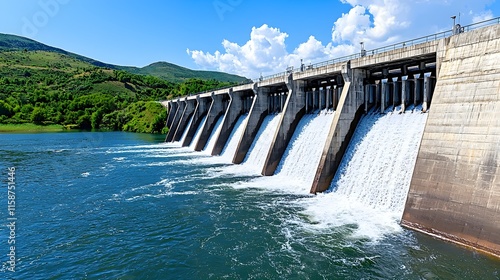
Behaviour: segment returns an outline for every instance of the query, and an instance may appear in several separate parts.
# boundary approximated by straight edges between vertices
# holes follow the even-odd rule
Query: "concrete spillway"
[[[428,114],[421,113],[421,107],[414,110],[410,109],[401,114],[392,112],[392,108],[388,108],[385,115],[377,112],[372,112],[363,117],[358,126],[351,142],[343,158],[338,171],[330,187],[331,190],[363,204],[376,209],[390,212],[401,218],[410,184],[418,149]]]
[[[232,160],[235,152],[238,145],[239,140],[241,137],[245,128],[246,122],[248,115],[244,115],[239,117],[234,127],[234,128],[229,136],[227,143],[224,148],[221,154],[221,156],[224,160],[225,161],[230,163]]]
[[[275,176],[280,177],[284,179],[289,178],[294,178],[295,191],[299,191],[303,193],[307,193],[314,178],[315,172],[321,156],[322,150],[328,136],[325,132],[332,122],[335,114],[333,111],[324,111],[320,113],[307,114],[301,119],[291,139],[282,159],[277,167]],[[298,184],[299,188],[295,188]]]
[[[259,174],[262,169],[274,135],[277,129],[277,126],[281,115],[269,115],[264,119],[260,128],[250,148],[247,156],[242,164],[251,169],[256,173]]]
[[[403,225],[500,256],[500,68],[498,62],[500,58],[500,25],[454,36],[447,40],[447,47],[444,53],[429,117],[418,156],[403,219]]]
[[[500,223],[491,217],[500,217],[500,68],[500,25],[494,25],[440,39],[418,44],[410,42],[395,50],[367,53],[345,60],[339,60],[294,72],[284,73],[250,84],[171,101],[168,105],[169,113],[166,123],[171,129],[166,138],[167,143],[183,138],[183,144],[210,155],[221,155],[229,162],[245,166],[257,173],[276,178],[300,175],[305,180],[296,180],[302,193],[315,193],[334,189],[359,203],[399,213],[404,209],[401,225],[500,256]],[[327,110],[336,112],[308,129],[305,124],[313,110]],[[306,140],[313,149],[302,143],[304,150],[296,156],[294,144],[298,138]],[[365,152],[352,151],[351,144],[356,142]],[[363,122],[371,122],[372,130],[363,129]],[[361,173],[352,171],[351,165],[359,166]],[[308,135],[293,136],[305,130]],[[372,184],[378,187],[371,191]],[[426,123],[422,138],[422,127]]]

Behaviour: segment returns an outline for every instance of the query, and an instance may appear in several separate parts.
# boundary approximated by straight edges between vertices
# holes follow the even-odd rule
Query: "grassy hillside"
[[[150,75],[158,77],[164,79],[168,81],[177,82],[182,82],[192,78],[207,80],[212,80],[210,79],[221,81],[235,83],[241,83],[247,81],[247,79],[243,77],[238,76],[220,72],[210,71],[200,71],[192,70],[173,64],[166,62],[157,62],[142,68],[132,67],[119,67],[119,68],[135,74]]]
[[[0,51],[0,123],[7,124],[16,124],[33,123],[41,125],[49,125],[56,124],[83,129],[96,129],[119,130],[142,132],[160,132],[163,128],[166,115],[165,109],[156,101],[212,88],[226,86],[230,84],[212,80],[206,81],[195,79],[191,79],[179,84],[169,82],[152,76],[138,75],[132,74],[125,71],[106,68],[101,68],[67,55],[55,52],[39,51]]]
[[[101,67],[105,67],[115,69],[116,66],[108,64],[79,55],[57,48],[49,46],[27,38],[19,36],[0,33],[0,51],[42,51],[51,52],[65,55],[69,57],[74,58],[83,62],[86,62],[95,66]]]
[[[0,34],[0,51],[43,51],[66,55],[66,56],[95,66],[118,70],[124,70],[134,74],[143,75],[151,75],[165,80],[171,82],[179,83],[191,79],[214,80],[233,83],[240,83],[248,80],[244,77],[220,72],[210,71],[198,71],[192,70],[166,62],[158,62],[142,68],[123,66],[108,64],[63,50],[46,45],[30,39],[14,35]]]

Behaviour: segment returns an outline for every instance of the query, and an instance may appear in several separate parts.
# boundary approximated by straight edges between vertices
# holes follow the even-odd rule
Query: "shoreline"
[[[145,132],[136,132],[117,130],[87,130],[77,129],[70,126],[66,126],[57,124],[45,125],[37,125],[32,123],[14,124],[6,124],[0,123],[0,134],[17,133],[45,133],[68,132],[125,132],[145,134],[143,133]],[[163,133],[145,133],[146,134],[161,135]]]
[[[37,125],[32,123],[16,124],[4,124],[0,123],[0,133],[17,133],[40,132],[57,132],[72,131],[71,129],[67,129],[67,128],[61,125],[54,124],[50,125]]]

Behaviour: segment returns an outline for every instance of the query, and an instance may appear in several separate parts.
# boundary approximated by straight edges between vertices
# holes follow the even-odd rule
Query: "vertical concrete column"
[[[172,124],[168,133],[166,137],[165,142],[172,142],[177,129],[179,125],[179,123],[183,113],[184,113],[185,105],[186,105],[185,101],[181,101],[180,98],[177,102],[178,106],[174,117],[172,121]]]
[[[320,87],[319,90],[319,107],[318,107],[320,111],[323,109],[323,104],[325,99],[324,98],[324,87]]]
[[[421,103],[422,101],[422,81],[420,78],[420,74],[415,74],[414,77],[414,98],[413,102],[415,106]]]
[[[218,119],[224,114],[225,110],[225,105],[224,98],[226,94],[215,94],[213,92],[211,96],[212,100],[211,105],[209,110],[207,116],[205,123],[200,134],[200,138],[196,144],[194,150],[197,151],[202,151],[205,147]]]
[[[227,109],[222,123],[222,127],[215,143],[214,148],[211,153],[211,155],[220,155],[224,148],[237,122],[239,117],[244,113],[243,108],[243,96],[244,92],[234,92],[231,88],[229,91],[230,100],[229,105]]]
[[[253,87],[254,94],[253,103],[248,117],[247,118],[247,124],[237,147],[235,155],[233,159],[233,163],[238,164],[243,162],[253,142],[264,119],[269,113],[268,108],[268,104],[269,88],[262,87],[258,88],[256,82]]]
[[[173,101],[173,100],[168,102],[168,115],[166,123],[166,127],[170,128],[172,124],[173,120],[175,116],[176,110],[177,112],[178,105],[177,101]]]
[[[377,80],[375,86],[375,105],[377,106],[381,106],[381,99],[382,101],[381,95],[382,89],[381,91],[382,82],[381,80]]]
[[[191,143],[196,132],[199,127],[204,116],[207,114],[210,107],[211,99],[212,101],[211,97],[203,97],[197,96],[196,99],[197,103],[196,107],[194,111],[191,127],[189,127],[185,138],[182,144],[183,147],[189,146]]]
[[[293,81],[293,76],[290,74],[286,83],[288,90],[289,90],[283,113],[282,113],[279,124],[264,165],[262,175],[267,176],[273,175],[300,120],[305,113],[305,81]]]
[[[279,112],[282,112],[283,110],[284,105],[286,98],[286,94],[283,92],[281,92],[280,95],[280,107]]]
[[[367,71],[360,69],[350,69],[350,62],[342,67],[342,73],[344,77],[345,83],[338,107],[331,126],[329,132],[311,189],[311,193],[322,192],[328,189],[335,174],[347,147],[364,110],[364,87],[363,82],[367,75]]]
[[[336,85],[334,85],[332,91],[332,109],[335,111],[337,109],[338,101],[338,93],[337,95],[338,90],[338,86]]]
[[[281,93],[279,92],[277,93],[275,93],[275,108],[274,112],[279,113],[280,111],[280,103],[281,105],[280,97]]]
[[[330,109],[331,107],[331,86],[327,86],[326,89],[326,109]]]
[[[190,129],[187,126],[193,115],[196,105],[196,99],[190,99],[186,98],[185,101],[185,106],[184,111],[179,121],[179,124],[174,135],[173,141],[180,141],[184,132],[187,129],[185,128]]]
[[[376,102],[375,98],[376,86],[375,84],[371,84],[370,87],[370,96],[369,94],[370,101],[369,99],[370,104],[374,104]]]
[[[318,89],[314,88],[312,90],[312,99],[313,97],[312,104],[312,111],[313,111],[317,108],[316,104],[317,102],[317,98],[316,94],[317,90]]]
[[[387,79],[383,79],[381,82],[381,113],[384,113],[388,105],[388,98],[389,90],[389,86],[387,82]]]
[[[433,90],[434,81],[433,77],[427,76],[425,76],[424,79],[424,88],[422,110],[424,113],[427,112],[428,108],[429,108],[432,96]]]
[[[274,111],[274,99],[273,94],[275,93],[270,93],[268,97],[269,101],[269,112],[271,115]]]
[[[400,95],[400,87],[399,78],[396,77],[392,79],[393,83],[392,100],[392,105],[394,109],[399,105],[400,105],[401,100]]]
[[[309,103],[309,97],[310,93],[306,91],[305,94],[305,106],[306,106],[305,110],[306,112],[304,113],[309,113],[310,106]]]
[[[402,112],[404,112],[406,111],[406,107],[408,103],[410,93],[409,92],[410,88],[409,85],[409,81],[406,79],[408,78],[407,76],[403,76],[402,79],[402,85],[401,83],[402,89],[402,94],[401,108]]]
[[[370,102],[370,92],[371,86],[372,85],[368,84],[366,86],[365,84],[364,95],[365,95],[364,97],[365,103],[364,101],[365,107],[364,109],[365,113],[368,112],[371,103]]]

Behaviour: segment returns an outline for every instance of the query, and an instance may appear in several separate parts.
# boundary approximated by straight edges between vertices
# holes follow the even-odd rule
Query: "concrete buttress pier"
[[[192,116],[194,112],[196,105],[196,100],[191,99],[191,100],[186,99],[185,102],[185,107],[182,115],[179,121],[179,124],[174,135],[173,140],[174,141],[180,141],[185,130],[190,128],[186,127],[191,119]]]
[[[493,26],[448,37],[445,55],[442,61],[432,103],[418,154],[401,225],[448,240],[484,251],[500,257],[500,68],[498,64],[500,60],[500,25]]]
[[[255,95],[253,101],[247,120],[247,124],[238,145],[235,155],[233,159],[233,163],[239,164],[243,162],[253,142],[264,119],[268,113],[268,102],[269,88],[265,87],[258,87],[256,82],[253,86],[253,91]]]
[[[197,96],[196,99],[197,103],[196,107],[194,111],[191,127],[189,127],[185,138],[183,143],[182,144],[183,147],[189,146],[193,140],[194,135],[195,135],[198,128],[199,127],[204,116],[206,116],[210,107],[210,105],[212,101],[211,97],[203,97]]]
[[[279,124],[264,165],[262,175],[267,176],[273,175],[277,167],[300,120],[305,113],[305,82],[300,80],[294,81],[292,75],[288,75],[286,83],[289,93],[287,96]]]
[[[177,109],[175,113],[175,116],[173,117],[172,124],[166,137],[165,142],[172,142],[175,134],[180,123],[180,120],[184,111],[186,105],[185,101],[181,101],[180,99],[176,102],[177,106]]]
[[[177,102],[169,101],[167,106],[168,108],[168,115],[166,123],[166,127],[170,128],[174,119],[178,107],[178,103]]]
[[[222,126],[221,130],[217,138],[214,148],[211,153],[211,155],[220,155],[225,146],[225,145],[228,140],[231,133],[232,132],[239,117],[244,113],[243,108],[243,92],[234,92],[231,88],[229,91],[230,102],[223,119]]]
[[[335,113],[321,156],[310,191],[315,193],[327,190],[330,186],[363,113],[372,110],[384,114],[390,107],[405,115],[405,109],[412,109],[412,114],[427,113],[427,120],[416,160],[401,224],[406,227],[486,252],[500,257],[500,63],[500,17],[491,21],[491,26],[466,29],[448,36],[445,32],[418,42],[409,41],[351,56],[336,59],[261,78],[258,82],[244,84],[228,89],[224,89],[172,101],[167,104],[169,112],[166,123],[170,130],[165,141],[170,142],[180,134],[191,113],[193,120],[182,145],[187,146],[197,132],[201,135],[194,148],[197,152],[204,149],[220,117],[224,116],[219,135],[213,135],[216,144],[210,153],[216,155],[221,153],[239,117],[248,112],[247,122],[231,162],[243,163],[266,115],[282,112],[261,173],[267,176],[274,174],[300,121],[305,114],[316,110],[333,109]],[[204,115],[206,119],[205,125],[199,126]]]
[[[212,93],[211,98],[212,98],[212,102],[209,110],[207,116],[205,123],[202,129],[200,138],[194,149],[196,151],[202,151],[205,147],[218,119],[225,113],[226,109],[226,103],[225,99],[228,98],[227,94],[217,94]]]
[[[320,161],[311,189],[311,193],[322,192],[328,189],[335,174],[359,120],[364,112],[364,87],[363,82],[366,77],[366,71],[359,69],[350,69],[350,63],[346,63],[342,68],[342,74],[345,83],[343,89],[335,114]]]

